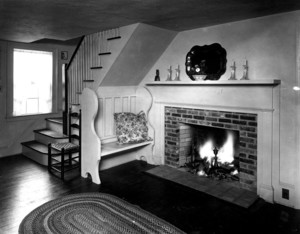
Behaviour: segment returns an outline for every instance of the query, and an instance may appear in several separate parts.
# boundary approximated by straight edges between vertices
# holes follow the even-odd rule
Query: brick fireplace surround
[[[239,131],[239,155],[238,155],[240,170],[240,187],[256,192],[257,188],[257,114],[209,110],[174,107],[166,106],[165,109],[165,164],[174,167],[182,166],[186,162],[187,156],[185,152],[187,149],[183,147],[190,138],[185,139],[181,136],[185,135],[186,128],[182,128],[182,123],[194,125],[208,126]]]

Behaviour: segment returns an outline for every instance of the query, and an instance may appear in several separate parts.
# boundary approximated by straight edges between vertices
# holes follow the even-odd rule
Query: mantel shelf
[[[190,81],[186,82],[180,81],[158,81],[156,82],[146,83],[147,86],[274,86],[278,85],[282,82],[279,80],[273,79],[275,80],[220,80],[214,81],[210,80],[204,81]]]

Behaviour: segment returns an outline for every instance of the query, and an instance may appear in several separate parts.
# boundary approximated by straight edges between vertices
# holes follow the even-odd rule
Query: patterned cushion
[[[51,147],[57,150],[61,151],[63,147],[66,150],[64,151],[69,151],[74,150],[79,148],[79,146],[75,144],[68,142],[64,142],[66,143],[55,143],[51,144]]]
[[[142,111],[138,114],[131,113],[129,112],[115,113],[114,116],[116,128],[116,133],[117,139],[119,144],[128,143],[137,143],[151,140],[151,139],[148,135],[148,130],[146,117],[145,113]]]

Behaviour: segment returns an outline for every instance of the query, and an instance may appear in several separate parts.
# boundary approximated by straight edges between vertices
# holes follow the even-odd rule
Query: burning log
[[[235,159],[233,162],[228,162],[222,163],[220,159],[219,161],[218,155],[219,149],[216,147],[213,148],[214,157],[210,156],[200,157],[201,156],[194,153],[196,152],[193,147],[191,158],[191,162],[185,163],[185,167],[189,168],[188,171],[193,174],[196,174],[200,176],[204,176],[210,178],[218,180],[230,180],[239,181],[238,171],[238,163]],[[197,155],[199,157],[196,159]]]

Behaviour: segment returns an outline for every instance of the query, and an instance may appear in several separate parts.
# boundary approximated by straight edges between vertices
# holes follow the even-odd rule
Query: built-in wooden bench
[[[109,166],[105,165],[104,169],[112,166],[121,164],[131,160],[143,157],[147,158],[147,155],[152,154],[152,148],[147,146],[152,145],[154,141],[149,141],[138,143],[122,144],[118,144],[116,136],[114,134],[114,120],[113,113],[120,112],[135,112],[133,110],[136,106],[136,96],[128,97],[122,97],[114,92],[115,97],[109,96],[99,98],[96,93],[96,92],[88,88],[85,88],[82,93],[81,103],[82,115],[82,164],[81,175],[86,178],[89,174],[93,182],[97,184],[101,184],[99,173],[100,165],[100,161],[107,158],[112,160]]]
[[[145,142],[129,144],[118,144],[117,142],[113,142],[107,143],[101,145],[101,157],[103,157],[114,154],[122,152],[129,150],[147,145],[152,144],[152,141],[149,141]]]

